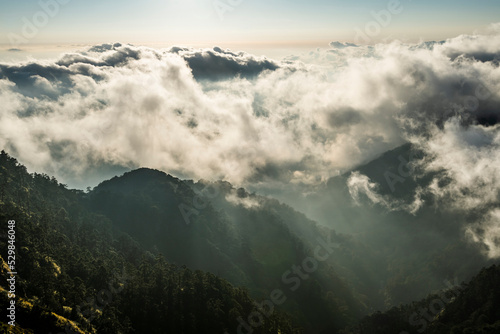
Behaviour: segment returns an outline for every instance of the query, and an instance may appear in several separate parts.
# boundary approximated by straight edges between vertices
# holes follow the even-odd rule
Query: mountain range
[[[0,156],[1,220],[16,220],[18,244],[18,324],[25,332],[128,333],[200,333],[381,333],[420,332],[424,325],[434,332],[455,333],[460,328],[493,329],[500,315],[491,307],[499,300],[493,290],[498,269],[479,246],[464,237],[463,228],[468,218],[436,207],[431,196],[423,197],[419,210],[410,210],[416,190],[431,183],[434,176],[413,166],[411,162],[425,157],[408,143],[386,153],[367,164],[330,179],[324,185],[294,201],[281,193],[281,200],[236,187],[226,181],[182,180],[157,170],[140,168],[112,178],[85,192],[71,189],[46,174],[29,173],[23,165],[3,151]],[[457,287],[463,281],[470,281],[464,291],[440,309],[440,313],[416,320],[411,311],[432,301],[433,293]],[[460,315],[470,309],[476,310],[473,318],[459,326],[453,319],[470,319]],[[2,254],[2,282],[6,282],[8,269]],[[2,291],[2,305],[7,304],[6,291]],[[2,235],[6,235],[6,226],[2,225]]]

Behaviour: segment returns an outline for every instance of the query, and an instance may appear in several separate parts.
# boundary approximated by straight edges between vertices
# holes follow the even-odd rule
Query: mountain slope
[[[297,322],[312,332],[333,331],[357,320],[366,308],[345,281],[337,275],[335,267],[329,258],[324,264],[315,263],[309,273],[300,273],[297,268],[313,254],[319,242],[309,243],[312,237],[336,240],[343,239],[329,229],[320,229],[303,215],[276,201],[250,194],[243,189],[236,189],[226,182],[217,183],[182,181],[161,172],[147,169],[139,169],[101,183],[89,195],[88,204],[90,209],[106,216],[112,221],[114,227],[131,235],[145,247],[161,252],[170,261],[193,268],[213,272],[235,284],[247,287],[254,297],[268,299],[274,290],[279,289],[286,292],[286,302],[281,306],[293,315]],[[308,238],[303,237],[309,232]]]
[[[463,218],[427,205],[416,215],[391,211],[380,205],[375,204],[356,206],[347,187],[350,173],[332,179],[322,190],[305,198],[304,203],[327,217],[329,226],[319,225],[294,209],[274,199],[254,194],[225,182],[183,181],[159,171],[143,168],[103,182],[88,193],[68,189],[47,175],[28,174],[25,167],[3,152],[0,156],[0,219],[18,221],[19,237],[24,246],[18,249],[20,297],[33,307],[24,309],[22,328],[58,332],[72,322],[85,333],[145,332],[160,333],[165,330],[192,334],[204,327],[204,332],[235,331],[249,325],[249,316],[261,305],[271,305],[278,311],[256,328],[255,333],[279,329],[283,333],[294,333],[298,324],[308,333],[335,333],[346,326],[355,324],[364,314],[418,299],[442,287],[443,279],[467,280],[483,266],[494,262],[484,259],[480,249],[462,238],[458,222]],[[398,165],[401,155],[410,154],[411,146],[403,146],[354,171],[380,182],[385,179],[384,171]],[[405,323],[400,309],[393,309],[379,317],[366,318],[361,324],[390,323],[400,329]],[[412,178],[405,193],[426,182],[425,176]],[[336,233],[331,227],[352,224],[351,235]],[[453,314],[465,315],[457,308],[443,326],[462,323]],[[378,190],[383,196],[394,196],[387,188]],[[279,310],[286,310],[294,320],[285,315]],[[256,305],[250,296],[261,301]],[[2,226],[1,235],[8,235]],[[234,288],[231,284],[249,289]]]
[[[235,287],[212,274],[170,264],[159,254],[155,255],[145,250],[127,234],[113,231],[109,220],[86,209],[83,204],[87,195],[80,191],[70,190],[56,180],[45,175],[27,173],[26,168],[2,151],[0,155],[0,221],[15,220],[16,240],[16,275],[17,330],[23,328],[25,332],[44,333],[163,333],[167,332],[184,333],[212,333],[235,332],[243,325],[248,326],[249,316],[260,310],[244,289]],[[292,326],[289,317],[278,311],[266,314],[253,328],[255,334],[272,332],[296,333],[297,329]],[[7,268],[2,264],[1,275],[0,307],[7,308]],[[0,235],[7,236],[7,224],[1,224]],[[1,238],[0,249],[7,249],[7,239]],[[6,327],[3,317],[0,326]]]
[[[407,144],[385,153],[378,158],[353,170],[331,179],[320,189],[296,200],[290,197],[290,203],[311,218],[323,225],[351,236],[349,251],[353,259],[363,259],[356,265],[344,264],[357,274],[358,281],[350,279],[354,283],[358,282],[357,289],[362,290],[363,285],[379,291],[378,300],[371,298],[375,305],[375,309],[382,309],[424,298],[428,293],[441,287],[443,280],[457,279],[468,280],[483,267],[495,263],[484,256],[481,246],[471,241],[464,232],[464,227],[477,217],[462,214],[436,203],[435,199],[428,195],[422,196],[423,204],[419,211],[410,214],[407,205],[413,201],[415,189],[428,185],[434,175],[421,170],[416,163],[426,158],[412,146]],[[365,188],[365,181],[374,184],[373,188]],[[373,191],[371,200],[366,194],[366,190]],[[350,183],[355,175],[357,183]],[[398,183],[393,181],[396,177],[400,178]]]
[[[393,308],[387,312],[374,314],[363,319],[360,324],[353,329],[343,331],[344,334],[415,334],[419,333],[440,334],[479,333],[500,333],[500,327],[500,292],[497,285],[500,280],[500,267],[494,265],[483,270],[468,283],[449,287],[437,294],[433,294],[418,302]]]

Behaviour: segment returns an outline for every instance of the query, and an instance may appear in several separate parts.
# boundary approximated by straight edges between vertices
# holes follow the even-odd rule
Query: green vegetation
[[[357,321],[362,315],[365,307],[353,294],[352,289],[337,276],[331,261],[319,264],[317,270],[308,274],[308,278],[300,281],[300,287],[292,292],[292,283],[284,283],[283,276],[292,266],[301,264],[303,260],[312,255],[318,241],[310,242],[299,233],[298,226],[309,230],[317,238],[325,238],[330,234],[333,239],[339,239],[332,230],[321,230],[304,216],[281,204],[277,201],[246,193],[243,189],[235,189],[227,182],[210,183],[202,181],[198,183],[180,180],[158,171],[147,169],[138,169],[102,183],[87,195],[89,210],[100,213],[109,219],[115,229],[126,232],[151,252],[158,252],[164,255],[169,262],[211,272],[226,279],[236,286],[246,286],[254,298],[267,299],[274,289],[280,289],[285,292],[287,299],[282,308],[291,314],[300,325],[310,332],[332,332]],[[179,207],[189,213],[194,209],[198,212],[184,217]],[[297,275],[289,274],[295,279]]]
[[[17,315],[15,333],[234,333],[321,333],[369,334],[384,333],[497,333],[500,323],[499,267],[494,266],[484,270],[452,298],[450,294],[430,295],[421,301],[375,313],[386,305],[392,306],[443,284],[439,277],[456,277],[457,260],[469,258],[468,271],[484,262],[472,263],[479,253],[476,249],[469,249],[462,242],[430,237],[432,231],[410,237],[411,224],[400,225],[401,240],[391,240],[396,220],[412,221],[401,215],[384,215],[376,208],[350,214],[361,222],[364,216],[377,217],[372,227],[355,236],[344,235],[310,220],[304,215],[275,200],[235,188],[227,182],[183,181],[159,171],[139,169],[104,182],[90,191],[71,190],[52,177],[42,174],[29,174],[24,166],[3,151],[0,155],[0,220],[4,222],[14,219],[16,223]],[[332,250],[312,270],[299,274],[294,271],[311,257],[325,239]],[[5,254],[1,254],[0,307],[7,306],[7,268]],[[260,308],[277,288],[286,298],[270,312]],[[6,249],[7,224],[1,224],[0,230],[0,249]],[[429,208],[422,214],[429,229],[437,219]],[[412,254],[411,249],[425,240],[428,251]],[[330,192],[325,198],[336,196],[338,206],[346,200],[341,193]],[[424,313],[440,304],[434,300],[447,298],[438,312]],[[456,233],[446,225],[438,227],[447,233]],[[0,331],[6,331],[5,319],[0,319]],[[384,217],[391,217],[385,226],[380,221]],[[368,238],[366,233],[379,233]],[[266,315],[259,318],[256,311]]]
[[[436,334],[453,334],[472,333],[476,334],[491,333],[500,333],[500,291],[497,286],[500,281],[500,267],[495,265],[482,271],[467,284],[463,284],[444,290],[437,294],[432,294],[421,301],[393,308],[384,313],[378,312],[365,318],[355,327],[341,332],[344,334],[415,334],[419,333]]]
[[[114,231],[109,220],[87,210],[83,204],[87,195],[80,191],[69,190],[53,178],[38,174],[31,175],[14,159],[2,152],[0,156],[0,182],[1,186],[0,221],[16,220],[17,250],[17,320],[19,327],[38,333],[144,333],[213,333],[236,332],[239,325],[238,318],[246,319],[255,309],[254,303],[244,289],[234,287],[226,281],[208,273],[192,270],[167,263],[161,254],[153,254],[145,250],[127,234]],[[289,317],[280,312],[275,312],[260,326],[255,328],[254,333],[294,333],[298,331],[291,324]],[[7,270],[2,257],[1,285],[6,286]],[[1,307],[8,305],[5,287],[0,294]],[[6,236],[6,224],[2,224],[0,234]],[[6,239],[1,239],[0,244],[1,249],[6,249]],[[1,319],[4,329],[6,319]]]

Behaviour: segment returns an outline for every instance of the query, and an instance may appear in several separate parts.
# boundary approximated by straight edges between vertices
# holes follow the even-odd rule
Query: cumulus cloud
[[[431,184],[430,191],[438,198],[452,200],[456,207],[467,210],[483,208],[487,209],[500,203],[500,125],[489,127],[478,125],[472,125],[465,128],[460,126],[458,119],[454,119],[446,123],[443,131],[438,131],[427,141],[419,143],[431,157],[425,166],[428,171],[444,171],[443,176],[453,182],[442,183],[437,177]]]
[[[352,43],[347,43],[349,42],[344,43],[337,41],[333,42],[332,42],[329,44],[332,49],[343,49],[349,47],[357,47],[357,45]]]
[[[210,80],[234,78],[236,76],[244,78],[253,78],[265,71],[274,71],[281,67],[278,62],[262,57],[257,57],[244,52],[235,53],[229,50],[223,50],[219,47],[214,47],[213,49],[195,50],[184,48],[172,48],[170,51],[178,54],[185,59],[193,74],[196,79],[205,79]]]
[[[458,209],[481,211],[481,220],[491,222],[498,204],[500,153],[499,147],[500,33],[494,29],[487,34],[457,37],[446,41],[409,45],[399,42],[360,47],[348,43],[332,42],[329,48],[278,60],[218,48],[196,49],[177,47],[161,50],[115,43],[95,46],[85,51],[64,55],[55,61],[35,61],[17,64],[0,64],[0,146],[16,156],[31,169],[56,175],[70,183],[100,168],[131,168],[146,166],[161,169],[181,177],[227,180],[237,185],[291,184],[310,187],[375,158],[388,150],[410,141],[428,155],[421,168],[429,172],[439,172],[429,188],[421,190],[421,194],[432,195],[437,201],[454,203]],[[360,199],[363,193],[372,201],[392,209],[403,207],[414,213],[421,205],[420,194],[415,194],[415,203],[393,203],[377,194],[377,188],[370,180],[355,174],[349,179],[353,197]],[[480,233],[475,233],[476,240],[487,243]]]
[[[338,105],[342,92],[334,92],[340,84],[321,77],[321,71],[307,68],[304,64],[262,60],[263,64],[278,64],[269,69],[265,66],[250,71],[256,78],[250,79],[241,74],[257,65],[259,59],[246,54],[219,50],[192,50],[175,48],[161,51],[127,45],[112,44],[93,47],[85,52],[65,55],[55,62],[35,62],[24,64],[0,66],[2,104],[9,105],[2,114],[1,145],[34,169],[56,174],[67,180],[101,164],[133,167],[144,165],[163,169],[185,177],[223,178],[241,185],[246,181],[261,182],[272,179],[288,182],[298,175],[304,180],[324,181],[337,171],[373,157],[375,153],[365,155],[364,150],[382,151],[401,142],[396,130],[381,131],[385,126],[383,121],[368,124],[373,115],[363,116],[349,106]],[[240,69],[232,71],[221,70],[227,79],[196,80],[189,60],[215,53]],[[210,57],[202,67],[220,66],[225,63]],[[358,123],[356,128],[349,125],[350,121]]]

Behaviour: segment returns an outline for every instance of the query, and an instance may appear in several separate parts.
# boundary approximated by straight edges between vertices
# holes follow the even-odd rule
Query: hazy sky
[[[14,1],[0,0],[0,42],[4,50],[10,48],[27,48],[42,44],[91,44],[119,41],[123,43],[168,45],[177,44],[196,46],[217,45],[246,49],[258,47],[310,47],[321,46],[330,41],[348,41],[374,43],[385,39],[436,40],[473,32],[497,21],[500,10],[500,2],[488,0],[418,0],[395,0],[397,12],[383,17],[377,24],[372,12],[379,12],[391,6],[391,0],[357,0],[351,1],[329,0],[148,0],[141,1],[123,0],[34,0]],[[371,32],[370,40],[363,38],[355,31]]]

